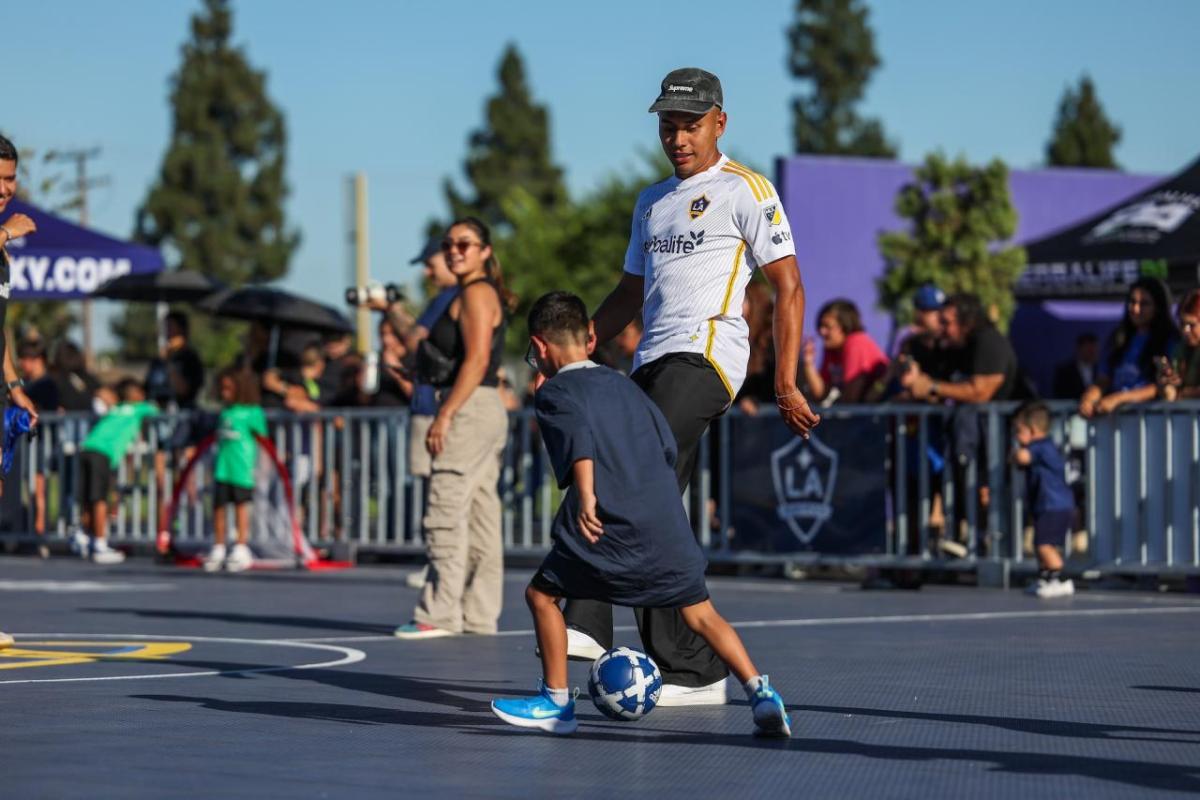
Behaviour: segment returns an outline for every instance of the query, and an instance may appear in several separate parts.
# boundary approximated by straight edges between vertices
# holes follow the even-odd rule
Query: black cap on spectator
[[[440,239],[436,238],[430,238],[419,255],[412,259],[409,263],[413,265],[422,264],[434,255],[440,251],[441,243]]]

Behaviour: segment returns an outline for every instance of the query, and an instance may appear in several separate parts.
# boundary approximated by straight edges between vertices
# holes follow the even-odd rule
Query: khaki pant
[[[456,632],[495,634],[502,603],[503,559],[501,504],[497,488],[508,426],[508,417],[496,388],[478,387],[457,414],[450,427],[444,451],[433,459],[428,501],[423,523],[430,565],[429,574],[413,616],[416,621]]]
[[[410,416],[409,437],[409,474],[415,477],[429,478],[432,470],[432,460],[426,445],[426,437],[434,419],[432,416],[414,414]]]

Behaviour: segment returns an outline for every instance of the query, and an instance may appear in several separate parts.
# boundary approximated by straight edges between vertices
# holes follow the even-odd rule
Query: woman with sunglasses
[[[1167,401],[1174,401],[1178,399],[1200,399],[1200,289],[1193,289],[1187,293],[1178,306],[1177,317],[1182,336],[1181,344],[1173,362],[1164,362],[1159,375],[1160,396]]]
[[[1123,405],[1153,400],[1157,394],[1156,374],[1160,360],[1172,354],[1178,342],[1178,332],[1171,317],[1171,302],[1168,290],[1161,281],[1151,278],[1141,278],[1131,285],[1126,301],[1124,317],[1109,339],[1106,358],[1102,359],[1093,385],[1086,389],[1080,402],[1080,413],[1085,417],[1111,413]]]
[[[492,248],[487,225],[469,216],[451,224],[441,244],[447,265],[459,283],[460,293],[429,331],[427,342],[446,362],[446,373],[433,382],[438,387],[439,407],[425,439],[432,460],[428,499],[423,524],[430,569],[411,622],[396,628],[395,636],[406,639],[434,638],[462,633],[495,634],[501,606],[502,566],[501,503],[497,488],[509,420],[498,390],[507,314],[516,300],[504,287],[500,267]]]

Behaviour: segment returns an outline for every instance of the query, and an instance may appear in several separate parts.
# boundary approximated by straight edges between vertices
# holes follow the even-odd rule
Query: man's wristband
[[[12,232],[5,225],[0,225],[0,230],[6,235],[5,244],[7,244],[13,240],[14,236]]]
[[[934,380],[930,384],[930,388],[929,393],[931,397],[937,398],[940,394],[939,389],[939,385],[938,381]]]

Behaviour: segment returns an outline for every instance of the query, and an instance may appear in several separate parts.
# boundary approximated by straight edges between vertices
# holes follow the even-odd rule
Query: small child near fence
[[[218,418],[216,453],[214,461],[214,491],[213,506],[214,544],[203,561],[204,571],[214,572],[223,568],[231,573],[243,571],[253,566],[253,555],[248,544],[251,504],[253,497],[258,447],[255,435],[267,436],[266,418],[261,405],[257,379],[249,370],[230,367],[222,371],[218,377],[218,394],[224,407]],[[227,507],[234,505],[237,531],[236,543],[227,553]]]
[[[1048,434],[1051,418],[1048,408],[1043,404],[1034,402],[1020,406],[1014,417],[1015,436],[1019,446],[1013,450],[1013,461],[1026,469],[1027,502],[1034,520],[1034,541],[1039,567],[1039,578],[1027,588],[1027,592],[1040,598],[1064,597],[1074,594],[1073,580],[1061,578],[1063,551],[1074,520],[1074,496],[1065,479],[1065,464],[1061,453]]]
[[[79,488],[84,528],[90,531],[90,537],[81,530],[73,534],[72,548],[81,556],[101,565],[124,562],[125,554],[110,547],[107,541],[109,498],[115,484],[116,472],[131,446],[139,437],[143,420],[158,413],[157,406],[146,401],[143,387],[137,380],[128,377],[117,384],[116,393],[119,402],[94,424],[81,445]]]

